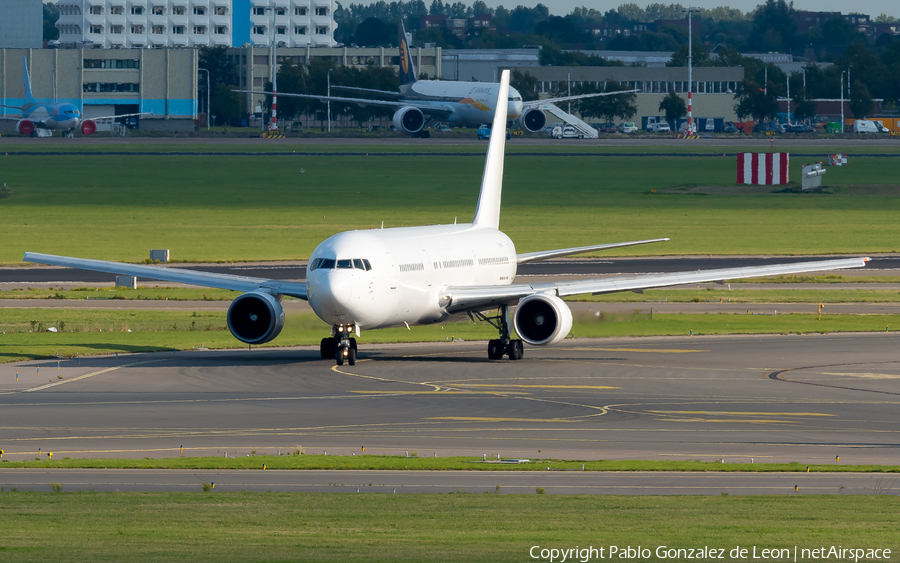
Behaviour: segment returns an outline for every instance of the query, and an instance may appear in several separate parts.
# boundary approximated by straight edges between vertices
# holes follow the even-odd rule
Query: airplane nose
[[[339,270],[332,270],[328,272],[327,281],[327,286],[325,289],[330,299],[336,307],[345,307],[349,305],[351,300],[353,286],[351,276],[349,273]]]
[[[515,118],[521,115],[522,110],[523,106],[522,102],[515,101],[509,102],[508,107],[508,117]]]

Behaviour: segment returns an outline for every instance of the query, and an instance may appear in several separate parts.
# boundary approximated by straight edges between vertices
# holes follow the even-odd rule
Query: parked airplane
[[[392,101],[381,99],[367,99],[350,97],[322,96],[277,92],[278,96],[293,97],[363,105],[379,106],[394,109],[393,124],[398,131],[416,134],[428,125],[443,122],[456,126],[473,125],[493,122],[495,106],[498,102],[499,84],[463,81],[417,80],[414,63],[411,57],[402,20],[398,25],[400,52],[400,87],[398,92],[343,86],[331,87],[396,99]],[[546,126],[546,116],[539,108],[540,104],[565,102],[585,98],[629,93],[634,91],[594,93],[524,102],[516,88],[509,87],[506,112],[509,119],[515,119],[519,127],[532,133],[540,131]],[[235,92],[272,95],[274,93],[248,90],[235,90]]]
[[[535,347],[556,344],[569,335],[574,319],[562,297],[579,294],[598,294],[731,279],[863,267],[869,258],[850,258],[777,265],[542,283],[513,283],[518,264],[600,250],[667,240],[659,239],[597,245],[518,254],[511,239],[499,229],[505,136],[497,133],[490,138],[478,203],[472,223],[343,232],[329,237],[314,250],[307,267],[307,282],[294,282],[48,255],[25,252],[24,261],[241,291],[227,311],[227,326],[236,338],[251,345],[265,343],[277,337],[284,325],[283,295],[307,300],[316,314],[331,327],[331,336],[321,339],[321,358],[335,358],[337,365],[356,363],[356,339],[362,329],[442,323],[459,314],[488,321],[498,329],[499,337],[488,342],[488,358],[517,360],[523,358],[523,342]],[[505,131],[506,105],[500,103],[494,117],[494,131]],[[503,71],[498,96],[503,101],[508,95],[509,71]],[[495,310],[500,314],[488,318],[484,312]],[[513,328],[519,339],[512,339]]]
[[[16,117],[0,116],[4,120],[17,120],[16,131],[24,136],[35,135],[37,129],[56,130],[63,130],[63,136],[72,137],[74,130],[80,126],[83,135],[93,135],[97,130],[96,121],[142,115],[147,115],[147,112],[82,119],[81,114],[75,105],[69,103],[41,102],[35,99],[32,92],[26,57],[23,57],[24,81],[24,94],[25,104],[21,106],[12,106],[0,104],[0,107],[15,109],[22,111],[22,116]]]

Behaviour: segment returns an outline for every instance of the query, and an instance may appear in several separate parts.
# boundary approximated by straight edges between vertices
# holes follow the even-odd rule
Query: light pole
[[[208,69],[198,68],[198,72],[202,71],[206,72],[207,82],[207,104],[206,109],[207,129],[209,132],[210,128],[210,75]]]
[[[841,123],[841,133],[844,134],[844,73],[848,71],[842,71],[841,74],[840,97]]]
[[[327,74],[327,94],[328,98],[327,103],[328,130],[329,134],[331,131],[331,114],[330,91],[330,73],[333,69],[329,68]]]
[[[268,130],[277,132],[278,128],[277,121],[277,66],[276,59],[277,55],[276,40],[277,9],[274,2],[271,8],[273,17],[272,20],[272,27],[271,72],[273,88],[272,112],[271,123]]]
[[[788,75],[786,80],[787,84],[787,115],[788,125],[792,124],[791,113],[791,108],[790,85],[790,75]]]
[[[691,14],[694,12],[699,12],[701,9],[688,6],[688,8],[682,8],[682,12],[687,12],[688,16],[689,45],[688,62],[688,128],[688,133],[693,133],[694,131],[692,119],[692,29]]]

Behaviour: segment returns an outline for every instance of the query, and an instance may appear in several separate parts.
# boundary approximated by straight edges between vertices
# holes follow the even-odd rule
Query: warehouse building
[[[40,100],[66,102],[75,105],[86,118],[152,111],[152,116],[140,117],[141,128],[162,131],[191,131],[197,114],[198,82],[198,50],[192,49],[2,49],[0,56],[0,105],[21,106],[24,102],[23,56],[28,63],[34,97]],[[0,107],[0,116],[19,115],[18,110]],[[0,124],[7,131],[15,127],[15,121],[2,120]]]

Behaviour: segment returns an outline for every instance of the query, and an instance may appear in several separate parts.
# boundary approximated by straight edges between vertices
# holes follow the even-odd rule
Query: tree
[[[394,26],[390,26],[380,19],[371,16],[360,23],[356,28],[353,38],[353,42],[360,47],[368,47],[385,46],[396,43],[396,31]]]
[[[510,85],[516,89],[521,95],[524,101],[530,101],[538,99],[537,84],[537,78],[526,71],[524,73],[514,68],[511,74],[510,81]]]
[[[792,109],[795,120],[802,121],[815,117],[816,115],[817,103],[805,98],[805,94],[801,89],[794,97],[792,101],[793,105]]]
[[[230,58],[227,53],[227,47],[204,47],[199,48],[198,61],[198,68],[208,70],[209,74],[210,96],[210,103],[214,114],[217,107],[217,96],[221,93],[220,85],[233,81],[232,77],[235,73]],[[205,73],[199,73],[198,94],[202,99],[205,108],[207,82]],[[228,101],[224,101],[223,105],[228,105]]]
[[[673,125],[674,125],[677,120],[687,115],[687,109],[686,104],[683,98],[673,92],[669,92],[662,100],[659,105],[659,111],[665,112],[666,121]]]
[[[765,4],[759,5],[753,15],[753,21],[752,30],[748,40],[750,48],[758,52],[783,51],[792,49],[795,42],[797,25],[792,2],[788,4],[783,0],[767,0]]]
[[[59,10],[54,2],[45,2],[43,5],[43,40],[46,41],[57,40],[59,37],[59,31],[55,25],[60,16]]]
[[[850,96],[849,107],[855,118],[862,119],[871,114],[874,108],[874,102],[866,85],[858,79],[854,81],[850,91]]]
[[[634,92],[629,93],[586,98],[573,103],[582,117],[597,117],[606,121],[614,121],[618,118],[627,119],[636,114],[637,110],[636,96]],[[589,82],[583,86],[579,85],[573,88],[573,94],[579,94],[601,92],[619,92],[628,89],[615,81],[607,81],[604,89],[599,89]]]
[[[750,79],[746,79],[739,84],[735,98],[738,102],[735,106],[735,111],[739,118],[753,117],[755,119],[761,119],[774,116],[779,110],[776,95],[771,87],[766,93],[763,88],[757,83]]]
[[[242,117],[243,105],[241,94],[233,91],[238,87],[221,82],[219,86],[213,89],[214,97],[212,97],[212,113],[220,124],[228,123],[234,126],[239,125]]]
[[[711,66],[708,52],[703,47],[700,42],[695,42],[692,47],[692,51],[691,55],[693,59],[692,66],[698,67],[703,66]],[[688,67],[688,47],[686,43],[674,52],[670,61],[666,63],[666,66],[673,67]]]

